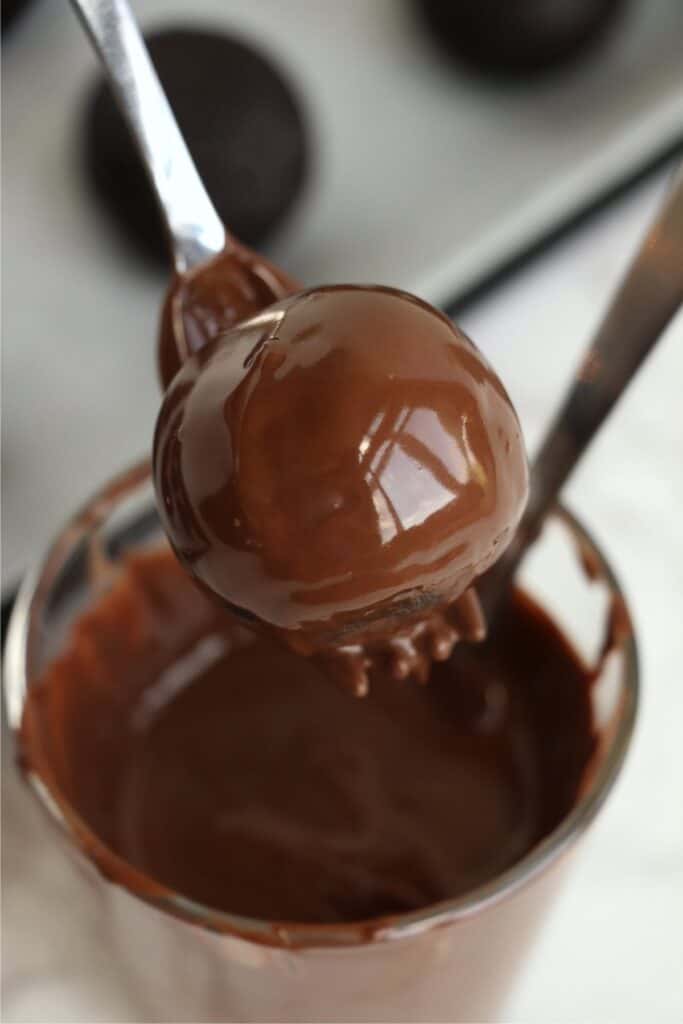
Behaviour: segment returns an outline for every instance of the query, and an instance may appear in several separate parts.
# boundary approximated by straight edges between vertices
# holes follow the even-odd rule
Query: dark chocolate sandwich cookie
[[[603,36],[616,19],[616,15],[627,5],[625,0],[493,0],[417,0],[419,11],[435,39],[444,51],[476,69],[504,76],[520,77],[546,71],[571,61]]]
[[[227,227],[246,243],[260,246],[281,221],[302,188],[308,162],[308,142],[301,107],[289,85],[270,60],[245,43],[216,32],[173,28],[150,34],[145,38],[154,64],[205,185]],[[119,112],[108,84],[100,78],[88,102],[85,124],[85,158],[88,175],[99,198],[126,235],[147,255],[157,260],[168,260],[165,233],[152,191],[131,136]]]

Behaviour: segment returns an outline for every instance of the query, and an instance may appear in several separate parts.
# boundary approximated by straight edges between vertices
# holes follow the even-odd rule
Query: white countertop
[[[683,506],[683,317],[679,314],[568,488],[567,497],[606,550],[626,589],[637,625],[643,673],[643,700],[636,738],[622,778],[574,864],[573,875],[546,926],[511,1001],[506,1019],[512,1022],[598,1022],[667,1024],[683,1020],[680,923],[683,910],[683,537],[679,519]],[[3,391],[3,581],[14,579],[29,555],[38,555],[55,524],[109,474],[145,452],[158,396],[148,348],[155,318],[147,289],[137,290],[132,270],[129,299],[136,311],[138,331],[122,336],[116,349],[77,332],[64,340],[46,337],[4,356]],[[664,177],[660,174],[596,217],[468,311],[461,323],[494,362],[518,407],[531,451],[662,190]],[[3,772],[3,1014],[6,1021],[133,1021],[142,1019],[83,902],[76,899],[78,881],[53,863],[43,821],[9,769]],[[68,268],[56,265],[50,300],[62,289],[64,309],[73,300]],[[93,235],[82,238],[107,274],[107,255]],[[82,298],[88,315],[107,299],[105,287]],[[69,360],[42,358],[56,343],[68,346]],[[65,230],[65,210],[54,213],[54,230]],[[51,158],[47,147],[36,159]]]

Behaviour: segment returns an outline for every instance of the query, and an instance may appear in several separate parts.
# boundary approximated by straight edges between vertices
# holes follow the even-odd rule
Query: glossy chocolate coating
[[[505,548],[523,510],[527,489],[527,468],[518,420],[502,385],[477,349],[447,318],[418,299],[391,289],[338,286],[307,291],[274,305],[189,359],[169,387],[158,419],[154,457],[156,494],[164,526],[181,563],[211,592],[247,621],[269,625],[297,650],[309,653],[343,645],[353,654],[400,640],[395,631],[453,605]],[[449,654],[454,637],[442,645],[441,658]]]
[[[297,283],[281,270],[265,259],[239,243],[230,239],[224,251],[211,261],[183,274],[173,275],[162,306],[158,344],[158,366],[162,386],[165,390],[183,362],[217,336],[276,301],[299,290]]]
[[[520,594],[508,599],[486,644],[460,646],[450,662],[433,665],[429,687],[401,685],[384,673],[375,673],[367,700],[359,703],[330,685],[313,662],[235,624],[197,590],[168,550],[134,556],[99,603],[76,621],[62,653],[29,692],[20,738],[24,763],[96,833],[81,840],[107,876],[143,895],[168,887],[209,907],[272,921],[351,922],[418,909],[467,892],[497,876],[551,832],[569,812],[589,775],[595,740],[590,701],[590,675],[547,617]]]

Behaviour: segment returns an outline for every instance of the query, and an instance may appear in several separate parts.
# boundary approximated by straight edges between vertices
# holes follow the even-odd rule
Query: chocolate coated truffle
[[[313,652],[330,643],[364,641],[390,621],[454,602],[501,553],[516,526],[527,495],[527,468],[518,420],[501,383],[472,343],[444,316],[415,297],[391,289],[339,286],[306,291],[272,306],[188,359],[168,389],[157,424],[154,459],[158,503],[165,528],[179,559],[204,586],[242,617],[269,625],[300,651]]]

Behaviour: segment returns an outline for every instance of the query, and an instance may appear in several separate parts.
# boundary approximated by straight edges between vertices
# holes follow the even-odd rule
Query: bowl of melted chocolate
[[[82,883],[106,894],[106,916],[116,950],[133,972],[152,1020],[456,1020],[494,1017],[562,874],[563,854],[591,821],[617,776],[631,735],[637,699],[636,649],[624,599],[606,562],[582,527],[565,512],[552,517],[484,642],[457,644],[446,659],[431,661],[426,685],[396,676],[387,663],[372,663],[368,693],[360,699],[332,682],[323,664],[225,612],[183,570],[161,530],[149,465],[144,464],[105,487],[65,529],[20,597],[8,638],[5,690],[22,769],[68,842],[59,849],[97,869]]]

